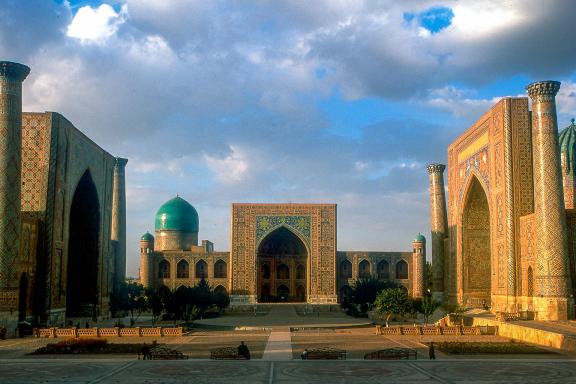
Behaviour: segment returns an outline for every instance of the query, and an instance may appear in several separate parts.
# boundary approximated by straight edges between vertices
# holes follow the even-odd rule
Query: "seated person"
[[[248,360],[250,359],[250,352],[248,348],[244,343],[244,341],[241,341],[241,343],[238,347],[238,355],[241,357],[243,357]]]
[[[305,350],[301,353],[301,359],[304,360],[308,358],[308,353],[307,349],[303,349]]]

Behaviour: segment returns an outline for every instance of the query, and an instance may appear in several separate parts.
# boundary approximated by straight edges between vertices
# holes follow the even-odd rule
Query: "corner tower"
[[[0,298],[0,307],[14,307],[12,301],[16,299],[18,288],[18,279],[14,276],[13,265],[19,251],[21,219],[21,149],[22,127],[22,83],[29,73],[30,68],[22,64],[0,60],[0,198],[0,290],[4,291]]]
[[[425,296],[426,292],[426,240],[423,235],[419,233],[412,242],[413,250],[413,256],[412,261],[413,269],[412,296],[416,298],[421,298]]]
[[[536,256],[536,281],[535,304],[539,319],[544,320],[566,320],[571,306],[569,295],[569,275],[567,243],[567,233],[559,149],[555,97],[560,87],[560,83],[556,81],[543,81],[528,85],[526,89],[532,101],[532,130],[534,181],[534,195],[537,251]]]
[[[147,288],[153,288],[153,281],[154,271],[153,267],[154,247],[154,237],[148,232],[142,236],[140,240],[140,284]]]
[[[195,208],[185,200],[177,196],[162,205],[157,212],[155,220],[155,229],[156,233],[155,248],[156,251],[176,250],[190,250],[192,246],[198,246],[199,219],[198,214]]]

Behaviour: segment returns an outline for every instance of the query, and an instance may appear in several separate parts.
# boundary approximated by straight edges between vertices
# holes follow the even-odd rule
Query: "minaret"
[[[430,197],[431,219],[432,249],[432,256],[433,274],[432,288],[434,297],[441,302],[444,294],[444,240],[447,236],[447,214],[445,192],[443,173],[446,167],[444,164],[429,164],[427,168],[430,180]]]
[[[570,304],[569,299],[569,275],[567,243],[567,234],[559,151],[555,97],[560,87],[560,83],[555,81],[544,81],[531,84],[526,88],[532,101],[532,137],[533,155],[535,218],[536,230],[536,284],[535,305],[539,320],[567,320]]]
[[[117,157],[114,168],[113,191],[112,212],[111,235],[111,240],[117,241],[116,255],[114,263],[115,279],[115,285],[116,287],[124,281],[126,276],[126,200],[125,177],[125,167],[128,161],[127,159]]]
[[[142,236],[140,240],[140,277],[139,275],[140,284],[147,288],[154,288],[154,279],[153,281],[154,273],[154,237],[148,232]]]
[[[424,236],[419,233],[412,242],[413,250],[413,254],[412,263],[413,267],[412,284],[412,297],[417,298],[421,298],[425,296],[426,292],[426,240]]]
[[[21,147],[22,125],[22,83],[29,73],[31,68],[19,63],[0,61],[0,290],[7,288],[18,288],[18,281],[12,269],[19,252],[19,246],[21,222],[20,214],[21,210]],[[0,296],[0,306],[5,307],[3,300],[11,295],[8,293]]]

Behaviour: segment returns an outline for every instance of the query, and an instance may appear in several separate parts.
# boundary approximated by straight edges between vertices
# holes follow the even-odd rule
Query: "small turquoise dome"
[[[199,232],[199,217],[195,208],[185,200],[177,196],[163,204],[156,213],[155,222],[155,230],[172,230],[186,232]]]
[[[150,242],[154,241],[154,239],[153,235],[148,232],[143,235],[142,236],[140,240],[142,241],[146,241]]]
[[[560,132],[559,137],[559,142],[561,158],[562,168],[563,173],[571,174],[574,175],[574,169],[576,166],[576,127],[574,120],[576,120],[572,119],[571,124]]]
[[[418,235],[414,238],[413,242],[419,242],[424,243],[426,242],[426,238],[420,233],[418,233]]]

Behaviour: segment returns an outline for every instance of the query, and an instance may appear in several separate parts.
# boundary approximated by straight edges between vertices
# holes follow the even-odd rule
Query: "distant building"
[[[526,88],[533,104],[530,112],[528,97],[506,97],[497,103],[448,147],[448,208],[444,195],[443,164],[433,164],[428,167],[430,175],[433,271],[433,289],[437,295],[467,306],[491,305],[492,311],[509,312],[534,311],[540,320],[561,320],[574,317],[574,294],[576,290],[576,214],[575,207],[576,127],[573,122],[558,135],[555,98],[561,83],[551,81],[533,83]]]
[[[124,280],[125,270],[125,203],[124,170],[127,160],[115,157],[105,151],[82,133],[60,114],[52,112],[36,113],[21,113],[21,84],[29,72],[29,68],[18,63],[0,62],[0,173],[0,325],[12,330],[18,320],[24,320],[60,325],[68,317],[84,316],[96,318],[108,316],[108,300],[114,284]]]
[[[352,285],[358,278],[374,276],[387,281],[394,281],[404,286],[415,297],[423,296],[425,288],[425,238],[420,234],[413,240],[413,252],[390,252],[336,251],[336,204],[233,204],[231,223],[231,252],[215,252],[213,244],[205,239],[198,246],[199,219],[197,211],[187,202],[178,195],[161,206],[156,215],[155,226],[155,237],[148,232],[141,237],[140,281],[146,286],[160,291],[167,290],[173,291],[183,286],[193,285],[205,278],[215,289],[230,293],[233,304],[244,304],[268,302],[334,303],[349,297]]]

